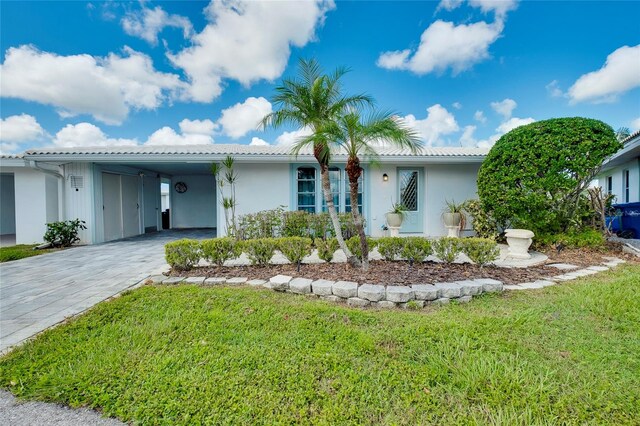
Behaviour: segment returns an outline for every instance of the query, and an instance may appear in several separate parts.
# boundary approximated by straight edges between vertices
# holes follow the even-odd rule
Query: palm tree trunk
[[[353,255],[347,247],[343,237],[341,227],[333,199],[331,191],[329,173],[329,167],[325,164],[321,164],[320,168],[321,170],[321,180],[323,192],[328,211],[333,225],[339,246],[346,255],[348,263],[355,267],[360,266],[360,263],[356,256]]]
[[[368,270],[369,264],[368,256],[369,250],[368,243],[365,232],[362,216],[360,215],[358,201],[358,192],[359,187],[358,180],[362,172],[362,171],[358,157],[350,157],[347,163],[346,169],[349,181],[351,205],[351,211],[355,226],[359,236],[362,254],[362,270]]]

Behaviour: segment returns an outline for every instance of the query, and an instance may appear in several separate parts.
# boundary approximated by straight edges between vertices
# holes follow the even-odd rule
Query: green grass
[[[249,288],[144,287],[96,307],[82,317],[50,331],[1,359],[0,384],[20,397],[96,408],[123,421],[146,424],[502,424],[506,425],[559,424],[640,424],[640,266],[626,266],[586,279],[541,290],[480,297],[469,304],[414,311],[358,310],[299,296]]]
[[[9,261],[18,260],[23,258],[35,256],[53,251],[52,249],[34,250],[34,248],[39,244],[35,244],[31,245],[18,245],[6,247],[0,247],[0,263]]]

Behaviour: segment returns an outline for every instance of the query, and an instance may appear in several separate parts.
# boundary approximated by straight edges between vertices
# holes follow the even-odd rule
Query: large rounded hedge
[[[490,151],[481,167],[478,178],[478,192],[483,205],[502,226],[522,227],[543,233],[560,232],[565,231],[575,217],[580,195],[597,174],[604,159],[614,153],[621,147],[612,128],[601,121],[583,118],[559,118],[536,122],[519,127],[502,136]]]

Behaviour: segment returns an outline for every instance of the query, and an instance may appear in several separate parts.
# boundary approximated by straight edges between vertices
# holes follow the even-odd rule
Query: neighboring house
[[[623,147],[615,154],[605,161],[598,177],[598,184],[602,187],[604,192],[611,194],[615,197],[613,202],[615,207],[619,208],[622,212],[622,229],[634,228],[636,232],[636,237],[640,236],[640,131],[636,131],[623,141]],[[615,221],[613,225],[614,230],[619,230],[619,224]]]
[[[627,137],[623,142],[623,147],[616,153],[604,162],[600,173],[598,176],[598,182],[605,192],[615,196],[614,202],[617,204],[640,202],[640,130]]]
[[[0,161],[2,177],[2,233],[15,231],[17,243],[41,242],[46,222],[79,218],[85,221],[88,229],[80,234],[84,243],[97,243],[162,230],[161,212],[166,206],[161,183],[169,183],[168,204],[171,228],[217,228],[218,237],[225,234],[224,212],[218,200],[219,195],[210,168],[211,162],[219,162],[229,154],[236,159],[235,170],[238,176],[236,191],[238,216],[284,205],[285,209],[321,212],[324,208],[319,169],[312,155],[307,152],[293,158],[289,147],[275,146],[221,145],[200,146],[152,146],[85,148],[55,148],[30,150],[19,156],[3,157]],[[441,147],[424,149],[417,156],[400,149],[381,148],[377,165],[363,164],[364,172],[358,204],[367,222],[367,233],[381,237],[386,214],[392,202],[401,201],[411,209],[400,232],[407,234],[430,235],[434,236],[446,234],[441,218],[446,199],[459,202],[476,197],[476,181],[479,168],[488,151],[480,148]],[[336,154],[330,174],[335,201],[340,212],[350,212],[351,205],[344,167],[347,157]]]

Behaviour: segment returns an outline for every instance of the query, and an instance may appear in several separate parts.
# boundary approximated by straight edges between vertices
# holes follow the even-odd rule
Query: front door
[[[423,218],[424,214],[423,207],[423,172],[422,168],[398,168],[398,194],[397,198],[408,210],[406,213],[400,232],[403,233],[423,233]]]

